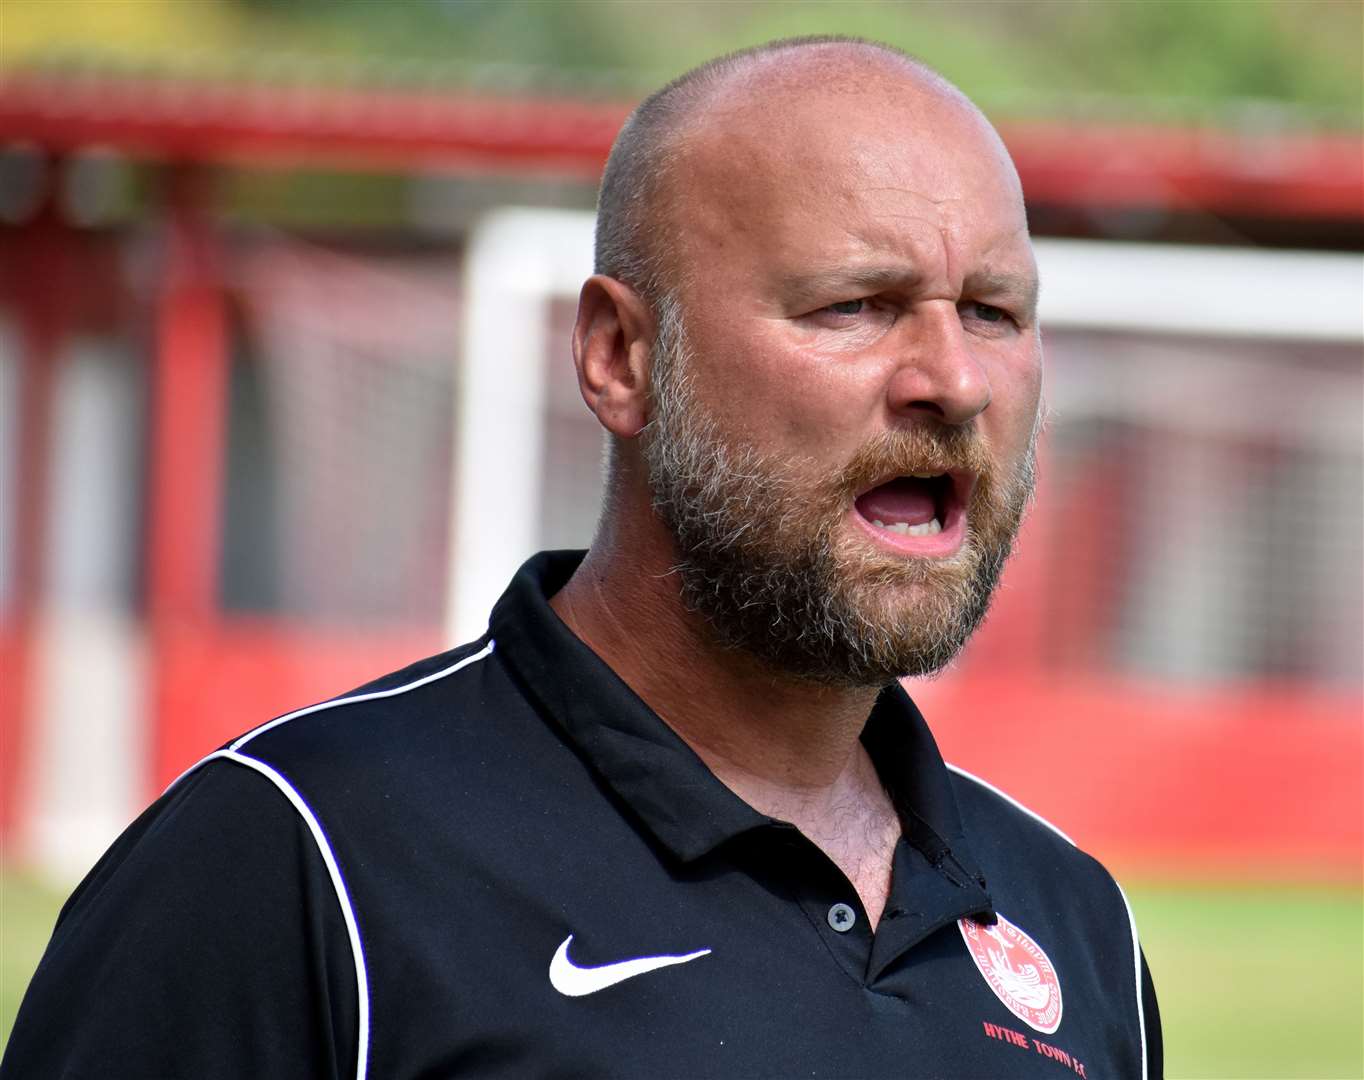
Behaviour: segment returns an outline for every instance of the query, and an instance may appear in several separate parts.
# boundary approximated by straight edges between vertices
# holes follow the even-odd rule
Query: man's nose
[[[943,422],[955,425],[966,424],[984,411],[991,401],[991,390],[987,371],[973,351],[955,304],[945,300],[924,303],[914,307],[902,321],[896,367],[887,386],[888,403],[893,413],[904,415],[930,413]]]

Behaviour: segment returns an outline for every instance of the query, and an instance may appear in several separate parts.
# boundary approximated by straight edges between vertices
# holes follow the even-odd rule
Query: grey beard
[[[784,674],[819,684],[862,688],[883,686],[902,676],[924,677],[939,672],[954,658],[985,616],[1033,488],[1036,455],[1032,446],[1002,498],[993,497],[987,475],[978,480],[981,497],[995,504],[982,531],[971,526],[962,552],[950,560],[909,560],[865,552],[840,552],[837,538],[850,496],[845,477],[811,481],[786,461],[724,437],[696,403],[682,323],[676,305],[663,304],[653,366],[653,418],[643,438],[654,509],[675,540],[681,599],[688,608],[704,617],[719,645],[745,652]],[[951,447],[968,441],[960,432],[946,429],[906,440],[911,444]]]

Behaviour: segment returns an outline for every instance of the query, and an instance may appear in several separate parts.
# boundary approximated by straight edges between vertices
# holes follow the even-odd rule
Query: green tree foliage
[[[922,56],[990,105],[1018,112],[1105,108],[1136,114],[1206,114],[1234,102],[1274,103],[1307,109],[1328,122],[1358,124],[1361,102],[1361,5],[1353,0],[974,0],[902,3],[825,0],[711,3],[681,0],[414,0],[403,3],[327,3],[322,0],[236,0],[240,4],[311,24],[331,24],[335,42],[393,58],[418,57],[459,70],[503,64],[506,79],[636,92],[722,51],[792,34],[844,33],[882,39]]]
[[[633,97],[709,56],[785,35],[832,33],[860,35],[898,44],[934,64],[995,113],[1041,116],[1093,111],[1121,118],[1225,121],[1229,111],[1287,112],[1289,123],[1357,128],[1361,121],[1361,4],[1354,0],[809,0],[197,0],[6,0],[5,62],[135,63],[172,72],[300,82],[374,82]]]

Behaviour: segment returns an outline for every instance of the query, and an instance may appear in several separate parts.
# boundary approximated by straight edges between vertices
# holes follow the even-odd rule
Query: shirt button
[[[842,933],[846,932],[852,928],[856,920],[856,914],[853,908],[844,903],[836,903],[829,909],[827,917],[828,924],[836,931]]]

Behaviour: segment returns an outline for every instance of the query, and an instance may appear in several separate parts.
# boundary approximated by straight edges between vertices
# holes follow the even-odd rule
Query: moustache
[[[988,484],[994,473],[994,462],[982,438],[974,426],[952,426],[935,423],[880,433],[861,446],[850,461],[832,480],[832,486],[841,495],[855,495],[897,476],[967,472],[976,475],[977,485]]]

